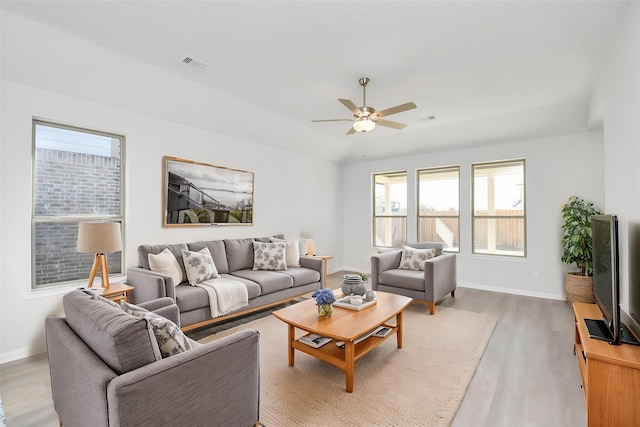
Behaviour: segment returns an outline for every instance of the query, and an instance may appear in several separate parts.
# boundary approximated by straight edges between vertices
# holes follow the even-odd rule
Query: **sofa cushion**
[[[285,270],[287,266],[285,258],[286,243],[283,241],[266,243],[254,241],[253,243],[254,249],[254,253],[253,270]]]
[[[382,284],[395,287],[425,292],[424,272],[422,271],[402,269],[390,269],[379,274],[379,283]]]
[[[277,235],[266,237],[262,237],[254,238],[255,241],[261,242],[265,242],[267,243],[273,241],[272,239],[275,239],[284,240],[284,235],[282,234],[277,234]]]
[[[293,287],[301,286],[321,281],[320,273],[318,271],[307,268],[289,268],[286,270],[278,271],[278,273],[287,275],[292,277],[293,281]]]
[[[182,256],[182,249],[188,249],[186,244],[163,244],[161,245],[141,245],[138,247],[139,263],[140,267],[150,270],[150,267],[148,259],[148,254],[159,254],[165,249],[169,249],[176,259],[181,269],[183,276],[183,281],[186,281],[187,277]]]
[[[424,265],[427,260],[434,258],[435,254],[435,249],[417,249],[407,246],[403,246],[401,258],[399,268],[402,269],[417,270],[424,271]]]
[[[157,345],[150,336],[146,320],[126,313],[120,308],[103,303],[80,291],[73,291],[63,296],[63,306],[67,322],[70,327],[85,343],[99,357],[116,373],[122,374],[148,364],[156,360],[154,349]]]
[[[261,287],[255,282],[251,280],[229,274],[221,274],[221,278],[224,278],[230,280],[238,281],[242,283],[247,287],[248,297],[249,300],[256,298],[261,295],[262,291]]]
[[[216,240],[212,241],[201,241],[187,244],[189,251],[199,251],[205,247],[209,249],[211,256],[219,274],[224,274],[229,272],[229,267],[228,265],[226,251],[224,242],[221,240]]]
[[[121,304],[123,310],[132,315],[145,318],[151,327],[158,344],[158,347],[162,358],[166,358],[186,351],[191,348],[189,340],[175,323],[155,313],[149,311],[144,308],[122,301]]]
[[[157,272],[168,276],[172,278],[173,285],[176,286],[183,282],[184,278],[182,270],[176,258],[168,248],[166,248],[158,254],[148,253],[148,261],[151,271]]]
[[[273,271],[255,270],[238,270],[233,273],[233,276],[235,276],[251,280],[259,284],[261,288],[261,295],[264,295],[284,289],[291,288],[293,285],[293,278],[288,275]]]
[[[182,250],[182,257],[184,262],[189,284],[194,286],[207,280],[220,277],[219,275],[208,248],[206,247],[197,252],[186,250]]]
[[[224,241],[229,271],[231,274],[237,270],[251,269],[253,266],[254,253],[253,252],[253,244],[254,240],[250,238],[245,239],[225,239]]]
[[[206,290],[197,286],[191,286],[186,283],[175,288],[175,299],[181,313],[184,312],[201,308],[210,308],[208,294]]]

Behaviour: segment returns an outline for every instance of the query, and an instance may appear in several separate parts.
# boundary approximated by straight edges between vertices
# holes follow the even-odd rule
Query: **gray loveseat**
[[[189,340],[192,349],[158,360],[158,353],[153,350],[155,337],[150,332],[146,319],[128,314],[120,308],[110,305],[80,291],[73,291],[62,298],[66,318],[50,316],[45,321],[46,337],[54,407],[59,416],[61,425],[66,427],[109,426],[130,427],[151,426],[255,426],[259,419],[259,333],[254,330],[245,330],[203,345]],[[178,321],[178,309],[168,297],[141,305],[147,309]]]
[[[139,266],[127,269],[127,283],[135,288],[130,298],[134,304],[159,298],[168,297],[175,301],[179,308],[182,330],[187,331],[240,315],[282,303],[325,286],[323,282],[324,261],[319,258],[301,256],[299,261],[301,267],[290,267],[285,270],[274,271],[252,270],[254,260],[253,241],[269,241],[269,238],[253,239],[252,238],[205,241],[183,244],[142,245],[138,247]],[[248,288],[249,306],[230,314],[215,318],[211,317],[208,293],[202,288],[189,285],[182,257],[182,250],[198,251],[206,247],[209,250],[220,277],[239,281]],[[168,248],[176,258],[183,272],[184,281],[175,287],[171,277],[150,270],[148,254],[158,254]]]
[[[424,265],[424,271],[411,270],[399,268],[402,255],[402,250],[394,250],[378,254],[371,257],[371,279],[372,289],[411,297],[415,301],[429,305],[430,315],[435,313],[435,303],[450,295],[454,298],[457,285],[456,254],[450,253],[443,253],[443,244],[431,242],[409,244],[408,246],[418,249],[435,249],[435,257],[426,261]]]

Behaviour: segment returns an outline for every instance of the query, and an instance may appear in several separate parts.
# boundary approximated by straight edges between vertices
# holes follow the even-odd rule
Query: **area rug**
[[[273,316],[268,316],[202,339],[200,343],[210,342],[239,330],[250,328],[260,331],[261,388],[260,421],[267,427],[336,426],[448,426],[453,419],[496,325],[496,319],[492,316],[437,306],[435,315],[429,316],[424,306],[411,305],[404,312],[404,336],[402,349],[397,349],[395,338],[390,339],[356,362],[354,389],[353,393],[346,393],[344,371],[296,350],[294,367],[289,367],[287,360],[287,325]]]

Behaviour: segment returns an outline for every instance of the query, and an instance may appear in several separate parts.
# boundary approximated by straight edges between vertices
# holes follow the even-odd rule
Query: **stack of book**
[[[332,341],[332,339],[316,334],[309,334],[299,338],[299,341],[314,348],[318,348]]]

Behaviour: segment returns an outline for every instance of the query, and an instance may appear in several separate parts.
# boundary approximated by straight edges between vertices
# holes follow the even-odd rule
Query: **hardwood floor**
[[[498,318],[497,326],[452,425],[456,427],[545,426],[586,426],[585,408],[577,366],[573,353],[573,312],[565,302],[461,288],[457,288],[456,298],[448,298],[436,306],[436,314],[440,305],[463,310],[492,314]],[[43,354],[0,365],[0,391],[8,427],[52,427],[59,425],[51,400],[47,356]],[[270,314],[270,312],[262,312],[234,321],[189,333],[190,338],[198,339],[220,330]],[[338,288],[341,282],[341,272],[329,276],[329,287]],[[425,305],[425,316],[428,309]]]

